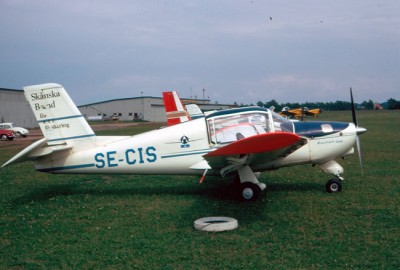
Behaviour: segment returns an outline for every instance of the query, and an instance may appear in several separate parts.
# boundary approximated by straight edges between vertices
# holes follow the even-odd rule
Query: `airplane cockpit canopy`
[[[272,120],[274,128],[274,132],[283,132],[294,133],[294,126],[293,122],[286,118],[272,111],[268,111],[271,115]]]
[[[215,144],[224,144],[228,143],[259,134],[271,132],[294,132],[293,123],[289,120],[267,109],[259,107],[245,107],[247,108],[242,108],[220,111],[211,114],[206,117],[208,127],[210,143]]]

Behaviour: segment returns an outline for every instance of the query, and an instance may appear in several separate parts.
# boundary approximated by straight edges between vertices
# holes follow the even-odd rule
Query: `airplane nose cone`
[[[368,130],[362,127],[356,127],[356,131],[357,135],[360,135],[366,132]]]

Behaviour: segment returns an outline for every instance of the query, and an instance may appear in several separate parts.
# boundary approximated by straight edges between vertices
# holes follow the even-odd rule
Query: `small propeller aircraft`
[[[169,126],[134,136],[96,136],[94,132],[62,86],[53,83],[24,87],[24,93],[37,119],[44,137],[30,145],[8,161],[2,167],[29,160],[33,160],[37,171],[49,173],[80,174],[119,174],[200,175],[203,182],[205,175],[227,176],[232,175],[238,176],[240,183],[237,193],[244,202],[254,200],[267,185],[260,183],[256,173],[294,165],[307,164],[320,165],[325,172],[333,174],[335,178],[328,181],[325,188],[329,192],[338,192],[342,189],[343,168],[334,160],[353,153],[358,136],[367,131],[353,123],[329,122],[293,122],[267,109],[259,107],[250,107],[221,110],[205,115],[196,106],[191,108],[191,113],[184,112],[183,107],[172,94],[172,104],[166,103],[167,113],[170,119],[180,119],[173,123],[169,119]],[[355,112],[352,112],[356,124]]]
[[[278,113],[282,116],[284,116],[299,119],[303,119],[305,115],[306,116],[311,116],[315,117],[323,111],[319,108],[315,109],[309,109],[306,107],[299,108],[293,109],[288,108],[290,107],[284,107],[281,112]]]

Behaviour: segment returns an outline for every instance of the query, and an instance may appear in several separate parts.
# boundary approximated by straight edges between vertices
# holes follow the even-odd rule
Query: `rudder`
[[[185,122],[191,120],[190,116],[188,114],[184,108],[182,103],[177,94],[175,90],[171,92],[163,92],[163,99],[167,118],[168,126],[170,126]]]
[[[65,90],[62,85],[52,83],[29,86],[24,87],[24,93],[26,98],[29,103],[38,122],[42,132],[49,145],[61,144],[71,140],[76,140],[94,137],[95,134],[81,113]]]

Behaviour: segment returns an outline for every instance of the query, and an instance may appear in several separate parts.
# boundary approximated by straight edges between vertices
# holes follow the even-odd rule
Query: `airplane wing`
[[[294,109],[285,108],[280,112],[279,113],[280,115],[285,116],[291,117],[300,118],[304,115],[310,116],[314,116],[314,118],[317,114],[321,113],[321,109],[311,109],[311,110],[306,107],[302,108],[300,108]]]
[[[320,108],[316,109],[313,109],[305,111],[305,114],[309,116],[313,116],[316,117],[316,115],[320,114],[322,112]]]
[[[289,109],[288,107],[284,107],[281,112],[278,113],[282,116],[291,117],[296,117],[301,114],[301,110],[297,109]]]
[[[220,169],[222,174],[224,175],[245,165],[256,165],[260,163],[265,163],[288,155],[302,146],[307,143],[307,139],[299,136],[297,134],[284,132],[277,132],[275,133],[265,133],[245,138],[221,147],[205,155],[204,158],[212,169]]]

